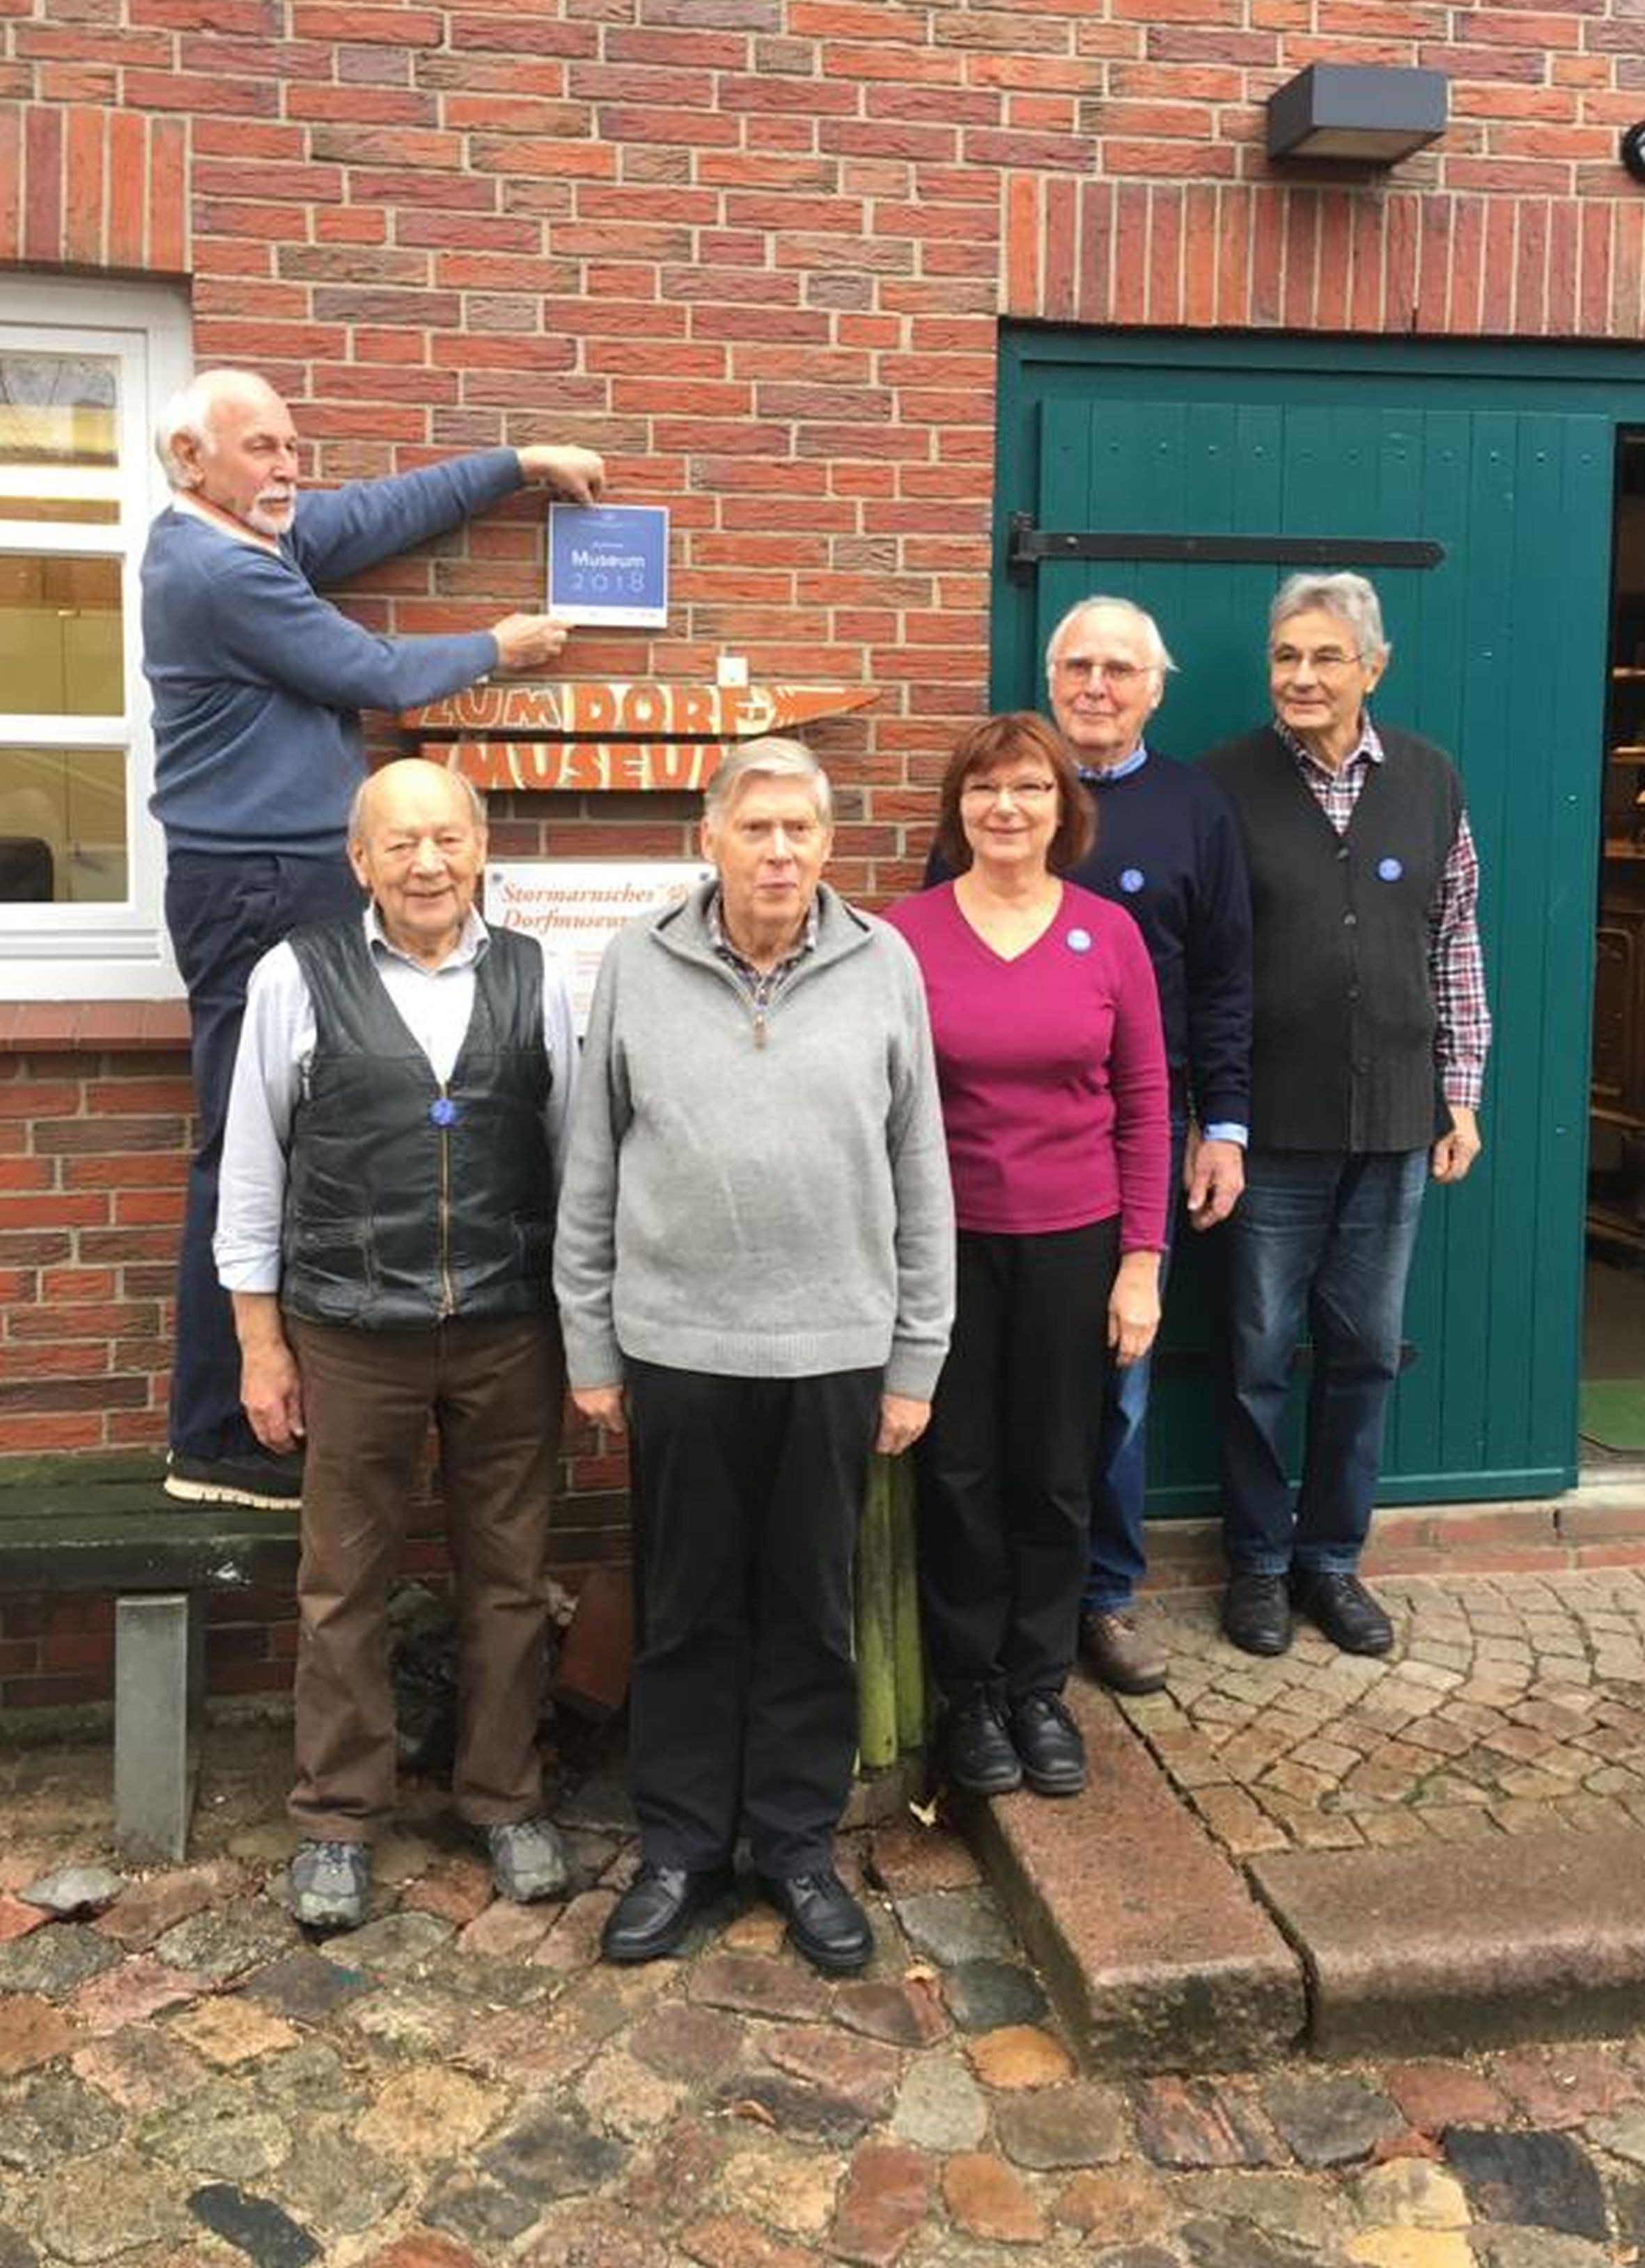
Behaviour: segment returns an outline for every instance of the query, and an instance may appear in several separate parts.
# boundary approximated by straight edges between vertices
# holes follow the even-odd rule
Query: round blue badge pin
[[[430,1107],[428,1116],[435,1126],[444,1129],[455,1123],[459,1116],[458,1106],[447,1097],[440,1096]]]
[[[1128,894],[1135,894],[1144,888],[1145,878],[1142,871],[1132,866],[1122,870],[1118,879],[1122,889]]]
[[[1074,927],[1066,933],[1066,942],[1069,949],[1076,953],[1084,953],[1089,950],[1092,941],[1089,932],[1081,927]]]
[[[1400,879],[1404,871],[1402,861],[1398,857],[1389,856],[1379,860],[1376,871],[1380,879],[1391,882]]]

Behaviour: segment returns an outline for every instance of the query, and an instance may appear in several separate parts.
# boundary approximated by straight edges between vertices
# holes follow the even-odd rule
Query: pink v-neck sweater
[[[925,981],[931,1015],[958,1226],[965,1230],[1015,1234],[1058,1231],[1120,1215],[1122,1251],[1162,1248],[1170,1174],[1167,1074],[1155,980],[1142,938],[1128,912],[1066,882],[1057,915],[1038,941],[1014,959],[1003,959],[967,924],[950,883],[908,897],[885,914],[913,949]]]

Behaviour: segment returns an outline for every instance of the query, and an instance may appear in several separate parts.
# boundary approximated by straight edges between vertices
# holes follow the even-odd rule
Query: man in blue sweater
[[[602,460],[579,446],[491,449],[399,475],[299,496],[298,438],[289,408],[266,381],[248,372],[204,372],[170,401],[156,438],[174,498],[153,524],[142,569],[144,665],[155,706],[156,789],[150,806],[166,833],[166,921],[189,999],[197,1122],[180,1262],[166,1489],[174,1496],[279,1507],[301,1496],[300,1450],[275,1455],[256,1442],[240,1405],[240,1361],[229,1302],[218,1283],[211,1252],[224,1124],[250,968],[296,924],[358,909],[359,894],[345,857],[348,811],[365,770],[358,711],[399,711],[445,696],[495,673],[541,669],[561,651],[566,627],[549,616],[515,614],[472,633],[387,639],[366,631],[319,595],[318,585],[336,584],[451,528],[528,482],[584,504],[603,489]]]
[[[1251,998],[1251,929],[1244,863],[1234,814],[1221,791],[1193,766],[1176,762],[1148,745],[1145,729],[1162,700],[1171,659],[1153,617],[1129,600],[1097,595],[1076,604],[1055,627],[1045,652],[1050,706],[1095,803],[1095,846],[1069,878],[1127,909],[1140,927],[1156,975],[1169,1073],[1174,1185],[1183,1189],[1189,1223],[1202,1230],[1226,1218],[1240,1197],[1247,1123]],[[1112,1370],[1092,1482],[1091,1557],[1079,1626],[1081,1655],[1103,1684],[1131,1694],[1155,1690],[1166,1682],[1167,1657],[1130,1611],[1146,1563],[1144,1514],[1149,1359]],[[933,854],[928,881],[947,873]]]

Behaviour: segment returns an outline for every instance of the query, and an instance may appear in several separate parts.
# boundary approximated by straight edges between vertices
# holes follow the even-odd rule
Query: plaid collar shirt
[[[806,957],[815,950],[818,936],[818,909],[815,895],[808,909],[802,933],[795,949],[769,971],[761,971],[745,959],[728,939],[724,927],[722,893],[716,887],[707,904],[705,924],[712,949],[729,968],[749,996],[754,1011],[756,1042],[763,1045],[766,1016],[779,990]]]

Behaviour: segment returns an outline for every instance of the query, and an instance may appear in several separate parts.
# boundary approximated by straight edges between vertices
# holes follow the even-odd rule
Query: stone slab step
[[[1309,2048],[1334,2057],[1371,2052],[1457,2051],[1524,2038],[1620,2033],[1645,2019],[1645,1830],[1625,1828],[1578,1833],[1567,1829],[1453,1844],[1265,1855],[1250,1863],[1252,1881],[1306,1964],[1309,1984]]]
[[[1051,1801],[1026,1793],[977,1805],[964,1823],[1046,1982],[1081,2058],[1092,2069],[1223,2068],[1255,2063],[1291,2048],[1304,2032],[1307,2014],[1299,1962],[1243,1881],[1174,1792],[1147,1749],[1104,1695],[1077,1683],[1066,1695],[1088,1743],[1091,1783],[1081,1797]]]

